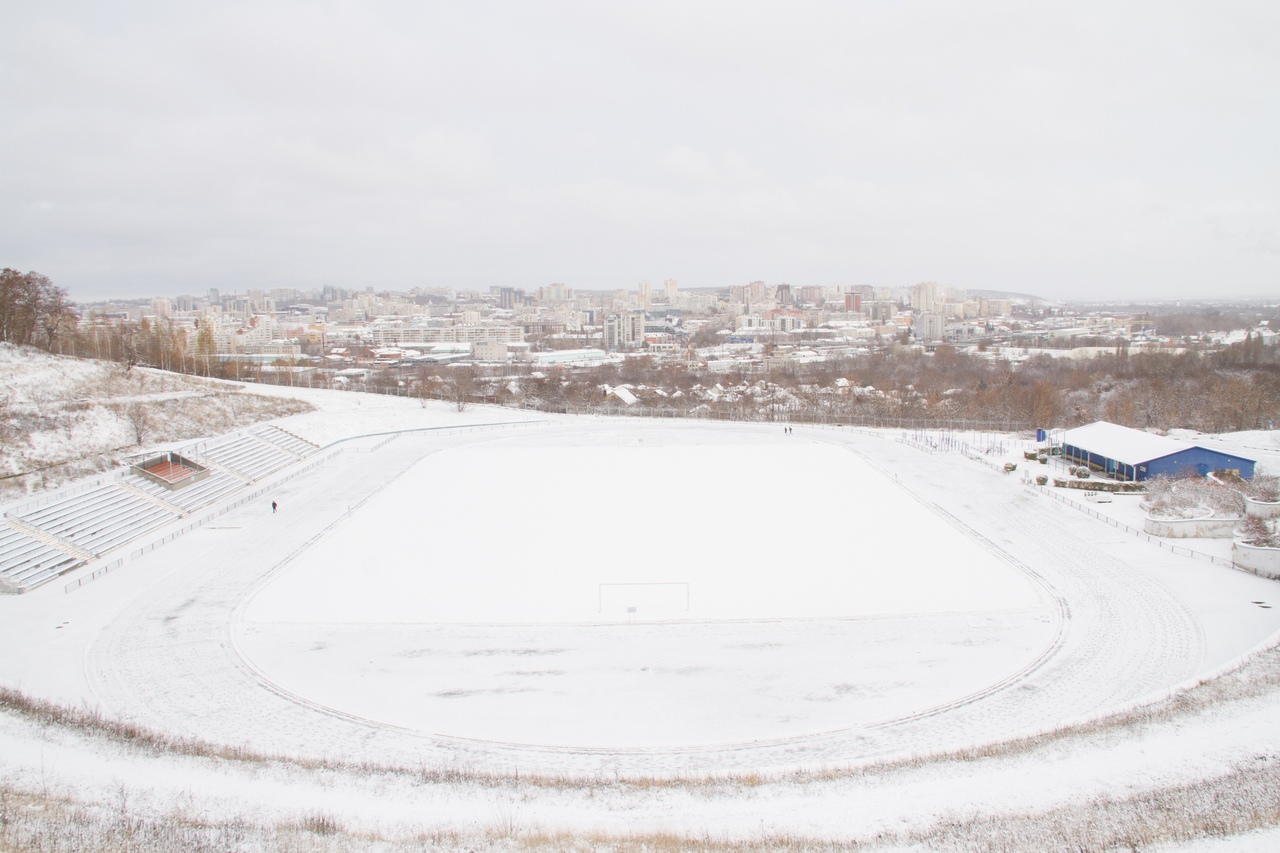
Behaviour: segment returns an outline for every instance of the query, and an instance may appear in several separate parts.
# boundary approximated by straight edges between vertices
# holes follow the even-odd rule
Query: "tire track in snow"
[[[241,661],[228,633],[237,609],[262,579],[262,567],[297,558],[301,544],[314,540],[341,510],[259,549],[232,538],[224,565],[185,576],[181,572],[145,594],[104,629],[100,642],[85,656],[107,709],[163,730],[306,757],[339,757],[401,764],[594,774],[714,773],[839,765],[954,749],[1036,731],[1150,694],[1194,671],[1203,644],[1193,614],[1169,593],[1090,543],[1081,520],[1027,496],[998,477],[988,486],[970,462],[934,454],[924,468],[879,442],[885,460],[898,463],[924,504],[969,532],[1001,558],[1035,570],[1060,604],[1058,623],[1044,653],[1020,671],[946,705],[876,724],[770,740],[629,750],[534,746],[441,736],[407,730],[329,709],[276,687]],[[306,497],[324,486],[367,496],[426,449],[399,442],[364,459],[360,477],[347,477],[351,464],[299,479],[293,511],[334,504],[332,496]],[[974,505],[958,505],[953,482],[977,484]],[[464,437],[444,446],[475,442]]]

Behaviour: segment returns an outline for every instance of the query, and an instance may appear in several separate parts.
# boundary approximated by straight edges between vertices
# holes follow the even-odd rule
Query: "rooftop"
[[[1192,444],[1103,421],[1099,421],[1085,426],[1065,431],[1063,442],[1129,465],[1134,465],[1171,455],[1177,452],[1193,448]]]

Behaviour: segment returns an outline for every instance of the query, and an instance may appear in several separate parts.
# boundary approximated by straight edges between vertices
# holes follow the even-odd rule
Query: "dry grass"
[[[476,851],[480,850],[645,853],[675,853],[679,851],[745,851],[753,853],[860,851],[903,847],[961,853],[1139,850],[1158,844],[1228,836],[1280,823],[1280,760],[1268,755],[1217,779],[1140,793],[1127,798],[1101,798],[1040,813],[943,817],[923,830],[859,839],[822,839],[764,832],[752,837],[724,837],[707,834],[653,833],[621,834],[547,832],[499,824],[472,832],[438,831],[395,837],[349,831],[331,816],[317,815],[280,823],[241,821],[213,823],[178,812],[154,816],[130,813],[126,802],[107,807],[18,792],[0,785],[0,850],[80,853],[260,851],[271,853],[335,853],[342,851]]]
[[[1257,756],[1252,762],[1218,778],[1144,792],[1125,798],[1101,798],[1040,813],[1007,815],[994,814],[941,820],[925,832],[911,834],[899,840],[925,844],[932,849],[981,853],[1019,853],[1031,850],[1068,850],[1075,851],[1138,850],[1155,845],[1211,837],[1225,837],[1280,824],[1280,756]]]
[[[278,824],[243,821],[213,823],[178,812],[154,816],[132,814],[127,808],[89,805],[64,799],[20,793],[0,787],[0,851],[55,853],[227,853],[231,851],[261,851],[265,853],[347,853],[351,851],[404,851],[428,849],[467,850],[446,835],[437,836],[441,843],[424,846],[420,837],[393,841],[346,831],[332,818],[314,815],[299,821]]]
[[[1102,797],[1037,813],[1005,814],[995,809],[974,814],[942,816],[924,829],[861,839],[822,839],[773,834],[765,830],[748,839],[672,833],[607,834],[544,832],[507,799],[494,808],[488,827],[465,834],[449,830],[393,838],[355,832],[331,815],[315,813],[278,824],[237,821],[211,824],[185,814],[140,815],[129,812],[126,799],[108,808],[0,786],[0,851],[82,851],[288,851],[292,852],[440,850],[611,851],[850,851],[917,846],[931,850],[995,853],[1053,850],[1091,851],[1130,850],[1209,836],[1225,836],[1280,824],[1280,756],[1258,755],[1217,778],[1141,792],[1122,798]],[[965,762],[1019,754],[1072,739],[1133,734],[1145,726],[1194,717],[1226,702],[1275,695],[1280,688],[1280,650],[1261,652],[1235,672],[1201,684],[1166,701],[1058,731],[931,756],[920,756],[819,772],[682,777],[593,778],[477,773],[463,769],[411,768],[269,756],[244,748],[168,736],[125,722],[110,720],[93,711],[62,706],[0,688],[0,709],[39,724],[108,739],[135,750],[239,762],[276,763],[298,769],[339,771],[359,776],[393,775],[419,784],[489,786],[509,794],[522,788],[592,789],[619,797],[649,789],[682,788],[712,798],[778,782],[799,783],[847,779],[889,773],[938,762]]]

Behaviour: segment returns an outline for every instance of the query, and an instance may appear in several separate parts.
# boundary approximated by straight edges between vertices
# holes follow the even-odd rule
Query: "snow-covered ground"
[[[1031,663],[1054,638],[1050,596],[842,446],[769,432],[603,423],[537,430],[531,434],[479,440],[445,450],[430,436],[409,438],[378,453],[399,454],[397,479],[248,600],[236,625],[239,650],[276,683],[337,709],[421,730],[473,738],[573,746],[669,745],[781,737],[892,718],[966,696]],[[792,495],[797,471],[822,471],[831,492]],[[677,499],[683,483],[711,484],[696,500]],[[585,483],[574,472],[599,472]]]
[[[275,764],[153,753],[0,713],[0,774],[15,785],[106,802],[128,787],[135,808],[192,809],[213,820],[332,814],[349,828],[387,833],[482,832],[496,825],[543,831],[871,839],[905,849],[945,820],[971,815],[1032,812],[1220,776],[1259,754],[1280,753],[1280,731],[1270,696],[1239,699],[1210,712],[1074,736],[969,761],[920,758],[1057,729],[1160,698],[1268,643],[1280,628],[1275,583],[1161,550],[958,454],[925,453],[886,434],[800,427],[571,418],[330,392],[299,391],[321,410],[277,422],[298,435],[345,452],[226,515],[68,594],[57,584],[0,601],[0,683],[165,732],[292,758]],[[566,782],[492,783],[467,773],[544,774]],[[458,781],[423,781],[413,770],[463,771]],[[740,778],[638,785],[626,779],[726,777]],[[321,771],[291,759],[354,762]],[[417,433],[344,441],[354,436],[410,429]],[[367,762],[406,772],[361,769]]]
[[[52,355],[36,349],[0,343],[0,502],[23,501],[30,490],[38,492],[116,468],[128,457],[161,443],[214,435],[307,408],[296,399],[255,394],[252,386],[138,367],[128,370],[118,363]]]

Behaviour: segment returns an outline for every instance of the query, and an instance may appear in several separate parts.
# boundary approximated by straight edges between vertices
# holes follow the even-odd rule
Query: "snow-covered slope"
[[[295,397],[249,393],[242,385],[138,367],[128,370],[116,363],[57,356],[32,348],[0,343],[0,497],[9,501],[23,493],[50,487],[115,467],[124,457],[165,442],[218,435],[259,422],[309,410],[311,406]]]

